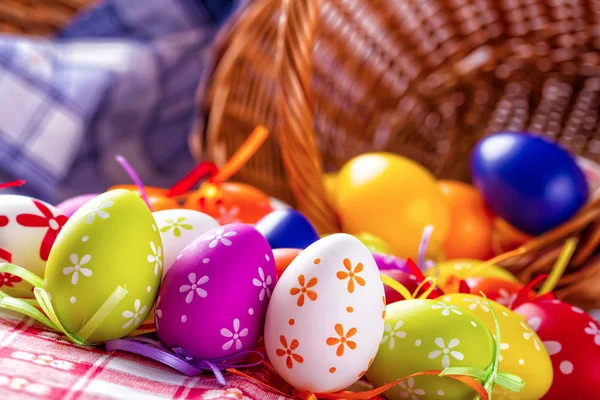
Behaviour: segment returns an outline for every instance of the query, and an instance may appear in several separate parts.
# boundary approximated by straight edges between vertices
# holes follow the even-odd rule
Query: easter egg
[[[226,182],[218,186],[210,183],[205,183],[195,192],[188,197],[185,203],[185,208],[199,210],[215,218],[221,225],[239,222],[251,224],[255,224],[269,213],[273,211],[270,198],[265,194],[259,190],[249,185],[238,183],[230,183]]]
[[[272,252],[266,240],[254,227],[246,224],[230,224],[209,231],[197,238],[183,250],[163,279],[156,306],[155,319],[158,337],[165,347],[172,349],[180,347],[196,360],[212,360],[235,355],[243,351],[254,350],[262,335],[265,315],[271,294],[276,282],[276,271]]]
[[[554,373],[554,377],[551,388],[543,398],[549,400],[560,400],[569,399],[592,400],[597,398],[600,391],[600,325],[587,314],[580,309],[558,300],[538,301],[523,304],[514,311],[522,315],[539,336],[551,357]]]
[[[45,273],[46,289],[51,295],[54,309],[61,323],[68,332],[76,333],[83,327],[120,285],[127,290],[127,294],[101,323],[88,339],[88,343],[95,344],[128,335],[138,327],[152,308],[161,278],[161,267],[163,263],[161,238],[150,211],[138,195],[130,191],[120,189],[104,193],[84,205],[68,220],[52,248]]]
[[[493,211],[510,224],[523,232],[535,235],[543,233],[569,220],[588,200],[588,185],[584,174],[572,156],[560,146],[542,137],[518,132],[500,132],[484,139],[475,146],[471,159],[471,170],[474,182]]]
[[[324,176],[324,184],[327,197],[331,205],[336,206],[336,191],[337,173],[325,173]]]
[[[389,244],[382,239],[372,234],[363,232],[353,236],[357,237],[372,253],[389,254],[394,253]]]
[[[398,257],[392,255],[386,254],[375,253],[373,253],[373,257],[377,265],[380,270],[395,269],[400,269],[406,272],[410,271],[406,267],[406,261]]]
[[[377,355],[367,374],[367,379],[377,387],[406,376],[423,371],[442,370],[448,367],[467,367],[485,369],[493,362],[495,344],[493,338],[485,324],[475,315],[461,308],[436,300],[406,300],[391,304],[386,307],[385,330]],[[436,376],[418,376],[405,381],[385,393],[385,397],[390,400],[397,400],[409,398],[423,400],[446,398],[451,399],[472,399],[476,397],[475,391],[468,386],[451,378]]]
[[[30,197],[18,195],[0,195],[0,248],[5,251],[0,253],[0,262],[9,262],[27,269],[38,276],[43,276],[51,250],[59,233],[67,221],[67,217],[56,208],[45,202]],[[0,276],[0,289],[11,296],[20,297],[33,297],[32,286],[18,277],[3,272]],[[10,253],[11,257],[4,253]]]
[[[179,204],[176,199],[167,197],[168,191],[167,189],[152,187],[145,186],[144,190],[148,198],[152,211],[158,211],[165,210],[181,208]],[[141,196],[139,188],[135,185],[118,185],[110,188],[109,190],[122,189],[129,190]]]
[[[99,195],[100,194],[94,193],[96,194],[85,194],[73,197],[62,202],[55,207],[60,210],[62,213],[68,217],[72,216],[78,209],[86,203]]]
[[[471,277],[466,278],[466,282],[469,287],[472,294],[479,295],[482,291],[486,296],[486,297],[510,309],[512,309],[513,304],[516,299],[519,292],[523,289],[524,285],[517,282],[507,281],[508,280],[486,277]],[[531,301],[537,297],[536,293],[532,291],[528,291],[526,299]]]
[[[274,249],[273,253],[275,261],[277,273],[277,276],[280,277],[287,268],[292,261],[302,252],[302,249]]]
[[[319,239],[319,235],[313,226],[307,218],[299,212],[293,209],[282,209],[273,211],[256,223],[255,227],[268,241],[272,249],[283,248],[291,248],[304,249]]]
[[[297,389],[318,393],[332,392],[346,388],[360,378],[367,371],[370,361],[375,357],[383,331],[384,291],[378,269],[368,249],[356,238],[347,234],[334,234],[315,242],[294,259],[283,274],[274,291],[267,313],[265,328],[265,347],[271,363],[280,376]]]
[[[337,180],[337,207],[345,232],[356,234],[363,232],[368,232],[377,236],[389,243],[396,255],[416,259],[422,232],[426,226],[431,225],[435,228],[428,248],[431,255],[437,254],[447,235],[450,217],[449,207],[444,199],[433,175],[422,166],[409,159],[388,153],[368,153],[350,160],[339,173]]]
[[[520,393],[507,392],[504,388],[495,386],[494,391],[496,395],[511,395],[518,399],[527,400],[541,399],[549,389],[553,378],[553,370],[550,358],[539,337],[525,321],[522,316],[495,302],[490,300],[499,321],[501,337],[501,347],[499,371],[517,375],[525,381],[525,386]],[[493,316],[488,302],[482,297],[470,294],[450,294],[442,297],[446,303],[466,309],[479,317],[485,324],[491,332],[495,334],[495,326]]]
[[[171,266],[180,252],[196,238],[206,232],[219,226],[218,222],[213,218],[203,213],[193,210],[177,209],[157,211],[153,213],[162,240],[164,251],[164,266],[162,275],[164,276]]]
[[[496,278],[518,283],[519,281],[509,272],[500,266],[491,265],[480,268],[483,262],[478,260],[461,259],[442,262],[438,262],[434,267],[426,271],[424,275],[438,278],[437,279],[438,286],[447,292],[457,291],[459,281],[471,277],[487,277]]]
[[[494,216],[487,207],[480,193],[473,186],[457,181],[439,181],[439,187],[450,208],[450,226],[447,238],[443,245],[444,254],[447,259],[467,258],[478,259],[487,259],[493,254],[491,246],[494,223]]]

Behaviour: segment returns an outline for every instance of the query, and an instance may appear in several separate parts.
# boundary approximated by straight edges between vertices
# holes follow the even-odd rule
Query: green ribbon
[[[499,372],[500,355],[501,347],[501,332],[497,315],[491,303],[484,293],[480,293],[482,297],[485,298],[491,310],[494,322],[496,335],[495,340],[494,358],[491,365],[484,370],[478,368],[464,367],[447,367],[439,376],[450,375],[459,375],[468,376],[481,381],[489,395],[489,399],[492,400],[492,390],[494,385],[498,385],[514,392],[519,392],[525,387],[525,381],[517,375],[503,372]]]
[[[90,345],[88,339],[106,319],[119,304],[128,293],[124,287],[118,286],[103,304],[81,328],[77,333],[71,333],[62,325],[56,313],[53,308],[50,294],[43,288],[44,282],[40,277],[25,269],[16,265],[5,263],[0,263],[0,273],[8,273],[19,277],[33,286],[35,299],[22,299],[12,297],[0,290],[0,308],[8,309],[25,315],[32,318],[56,331],[62,332],[72,342],[79,345]],[[39,306],[43,312],[38,310],[35,305]]]

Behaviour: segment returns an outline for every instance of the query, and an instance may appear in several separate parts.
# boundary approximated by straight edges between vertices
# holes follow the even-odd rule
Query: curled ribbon
[[[118,286],[103,304],[81,328],[77,333],[70,333],[61,323],[53,308],[49,293],[43,288],[44,284],[42,279],[28,270],[12,264],[4,263],[0,263],[0,273],[8,273],[19,277],[33,286],[35,299],[22,299],[12,297],[0,290],[0,308],[8,309],[25,315],[32,318],[56,331],[63,333],[72,342],[79,345],[90,345],[87,340],[119,304],[128,293],[124,287]],[[37,305],[42,311],[35,307]]]
[[[428,298],[431,293],[436,289],[437,279],[432,277],[424,278],[416,289],[412,294],[410,292],[404,285],[390,277],[382,274],[380,276],[383,283],[393,289],[406,299],[404,300],[419,299],[424,299]],[[425,286],[428,286],[423,293],[422,292],[419,296],[419,292],[425,288]]]
[[[212,371],[220,385],[226,386],[227,384],[222,371],[232,368],[247,368],[259,365],[264,362],[264,358],[263,354],[257,351],[249,351],[236,354],[232,356],[214,360],[199,360],[192,358],[183,348],[175,348],[170,351],[164,348],[160,342],[144,337],[137,337],[133,338],[109,340],[105,344],[106,351],[112,351],[119,350],[143,356],[154,360],[170,367],[190,377],[199,375],[207,371]],[[230,360],[244,358],[250,355],[259,355],[259,361],[241,364],[229,362]]]

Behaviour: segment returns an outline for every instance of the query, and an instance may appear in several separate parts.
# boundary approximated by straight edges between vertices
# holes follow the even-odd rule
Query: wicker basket
[[[75,14],[83,7],[95,0],[0,0],[0,33],[12,33],[38,35],[48,35],[55,32],[71,20]]]
[[[275,134],[237,177],[299,207],[324,233],[341,230],[332,206],[327,201],[322,178],[324,171],[339,169],[347,159],[366,151],[384,150],[402,154],[419,161],[441,178],[468,179],[468,159],[473,144],[486,135],[499,130],[527,130],[549,136],[574,152],[595,161],[600,161],[599,105],[600,101],[600,1],[484,0],[254,0],[225,33],[218,46],[214,73],[202,111],[209,114],[206,127],[198,126],[190,140],[197,153],[202,151],[219,164],[232,155],[256,125],[264,124]],[[581,283],[582,274],[600,274],[600,261],[590,258],[599,244],[599,204],[594,203],[572,224],[540,237],[519,257],[508,260],[506,265],[525,277],[548,271],[556,257],[556,250],[569,235],[581,237],[576,257],[562,283],[560,296],[582,306],[600,306],[600,278]]]

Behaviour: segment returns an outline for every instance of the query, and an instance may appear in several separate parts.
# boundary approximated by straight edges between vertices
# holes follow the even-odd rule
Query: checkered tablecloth
[[[0,314],[0,400],[53,399],[69,400],[80,399],[184,399],[217,400],[246,399],[282,400],[286,399],[246,379],[226,374],[228,388],[220,387],[212,376],[187,377],[153,361],[136,356],[119,352],[108,353],[99,348],[76,346],[65,340],[63,335],[44,328],[28,318],[2,310]],[[278,381],[275,373],[266,365],[246,371],[264,382]]]

